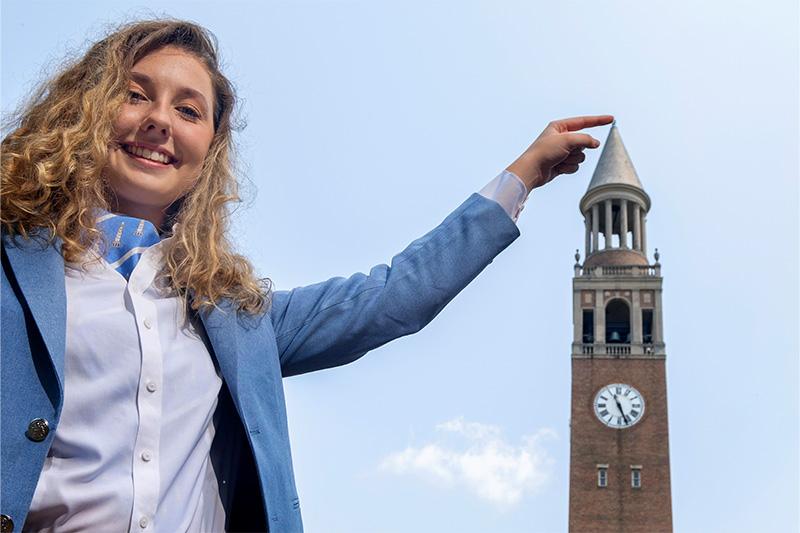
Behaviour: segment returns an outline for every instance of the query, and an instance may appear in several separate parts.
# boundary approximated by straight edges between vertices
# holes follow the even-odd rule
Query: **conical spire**
[[[616,121],[614,121],[608,135],[598,162],[589,185],[587,191],[604,185],[615,184],[624,184],[632,186],[645,191],[640,181],[616,126]]]

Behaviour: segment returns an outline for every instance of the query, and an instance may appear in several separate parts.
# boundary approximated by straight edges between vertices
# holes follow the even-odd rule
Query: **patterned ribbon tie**
[[[142,254],[146,249],[160,241],[160,237],[154,225],[147,220],[111,213],[105,213],[96,220],[96,227],[105,234],[108,244],[105,251],[104,257],[108,263],[128,280]]]

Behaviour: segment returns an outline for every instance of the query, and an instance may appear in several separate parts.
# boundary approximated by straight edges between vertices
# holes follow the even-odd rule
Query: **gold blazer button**
[[[26,435],[29,439],[35,442],[41,442],[46,438],[49,432],[49,425],[46,419],[40,418],[34,418],[29,424]]]

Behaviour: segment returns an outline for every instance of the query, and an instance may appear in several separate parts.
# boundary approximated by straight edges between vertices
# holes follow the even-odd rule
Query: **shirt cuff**
[[[520,178],[508,170],[504,170],[496,177],[480,190],[479,194],[500,204],[512,220],[516,223],[519,215],[523,208],[529,194],[527,188]]]

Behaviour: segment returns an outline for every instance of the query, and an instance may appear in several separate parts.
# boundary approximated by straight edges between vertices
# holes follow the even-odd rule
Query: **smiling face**
[[[159,228],[163,222],[165,209],[191,189],[199,175],[214,136],[213,116],[214,94],[211,79],[204,65],[196,56],[176,46],[166,46],[143,57],[132,67],[128,99],[122,106],[114,124],[114,145],[110,151],[105,174],[116,197],[112,202],[112,208],[118,212],[149,220]]]

